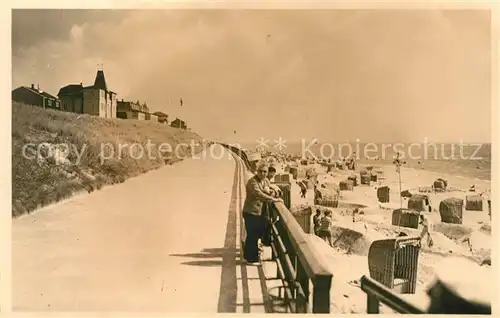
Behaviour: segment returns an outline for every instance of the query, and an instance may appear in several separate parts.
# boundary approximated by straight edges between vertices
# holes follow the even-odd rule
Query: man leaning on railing
[[[261,163],[257,166],[256,175],[249,179],[246,185],[246,196],[243,208],[243,216],[245,225],[246,235],[244,246],[244,251],[243,256],[247,263],[251,265],[257,265],[260,263],[258,241],[265,229],[265,221],[262,215],[264,203],[269,202],[283,202],[282,198],[276,198],[266,193],[267,177],[269,166],[265,163]]]

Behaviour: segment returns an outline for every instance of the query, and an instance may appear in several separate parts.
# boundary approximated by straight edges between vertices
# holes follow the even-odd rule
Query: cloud
[[[111,89],[118,92],[120,98],[145,101],[153,108],[187,119],[191,126],[207,136],[232,136],[235,128],[241,138],[252,140],[257,137],[276,138],[280,135],[289,140],[299,138],[383,140],[419,140],[425,136],[432,139],[453,140],[457,138],[489,140],[489,13],[480,11],[411,11],[325,10],[321,11],[271,10],[196,10],[72,11],[62,20],[57,18],[58,11],[17,12],[13,24],[13,81],[15,86],[37,82],[46,90],[56,94],[60,87],[70,83],[92,83],[98,63],[103,63],[107,80]],[[182,109],[178,105],[181,96],[186,104]],[[451,119],[454,124],[442,127]],[[42,20],[46,28],[39,27]]]

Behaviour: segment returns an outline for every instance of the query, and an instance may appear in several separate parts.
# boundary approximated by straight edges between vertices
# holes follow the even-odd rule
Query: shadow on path
[[[239,258],[239,249],[233,248],[207,248],[198,253],[174,254],[170,254],[170,256],[190,258],[201,259],[203,260],[189,261],[181,263],[182,265],[199,266],[215,267],[224,265],[224,259],[229,258],[234,259],[234,265],[241,265],[241,262]]]

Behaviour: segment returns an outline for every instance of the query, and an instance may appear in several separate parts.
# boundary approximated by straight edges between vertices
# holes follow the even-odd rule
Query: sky
[[[490,15],[489,11],[387,10],[34,10],[13,10],[12,25],[12,44],[13,88],[23,85],[39,84],[41,89],[55,95],[61,87],[71,84],[93,85],[98,65],[102,63],[109,88],[118,93],[118,99],[146,102],[151,109],[184,119],[193,130],[208,139],[247,142],[261,138],[294,141],[317,139],[321,141],[406,142],[427,140],[446,142],[490,142]],[[179,106],[182,97],[184,106]]]

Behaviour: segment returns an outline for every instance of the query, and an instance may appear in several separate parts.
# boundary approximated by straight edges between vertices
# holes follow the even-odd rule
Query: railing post
[[[367,313],[370,314],[379,314],[379,302],[378,298],[374,295],[370,293],[367,293]]]
[[[315,278],[313,289],[313,313],[330,313],[330,291],[332,279],[332,275],[320,275]]]
[[[297,262],[296,271],[296,278],[297,282],[300,286],[301,287],[304,294],[304,296],[305,308],[301,308],[302,304],[298,303],[303,300],[297,298],[297,311],[301,313],[306,313],[308,312],[307,303],[309,303],[310,294],[309,289],[309,278],[305,272],[303,267],[300,261]]]

